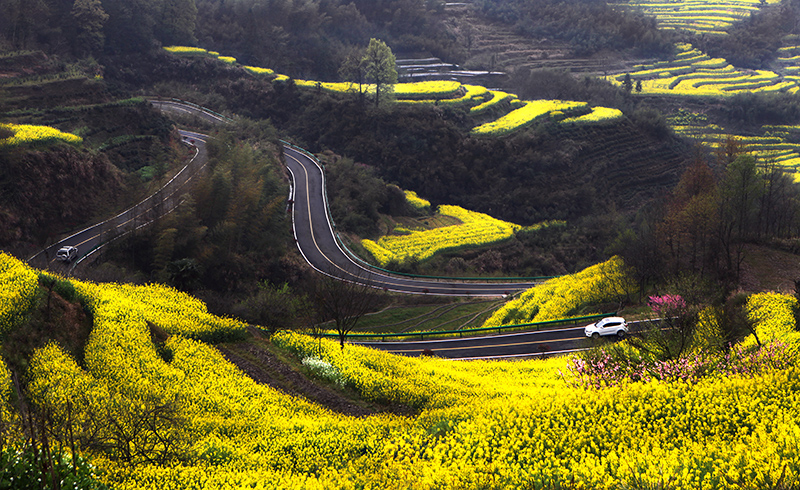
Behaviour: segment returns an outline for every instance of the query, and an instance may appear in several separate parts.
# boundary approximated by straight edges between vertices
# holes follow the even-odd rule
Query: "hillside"
[[[467,57],[463,64],[466,68],[517,72],[529,69],[546,69],[565,70],[576,74],[601,76],[611,72],[622,72],[634,64],[641,63],[641,59],[628,59],[616,53],[608,53],[579,57],[574,54],[575,46],[567,41],[543,37],[524,36],[510,23],[491,19],[481,13],[478,2],[452,3],[446,7],[443,14],[444,22],[465,48]]]
[[[3,223],[0,243],[27,256],[59,236],[82,225],[108,217],[112,212],[141,198],[156,181],[164,177],[188,152],[177,143],[170,122],[141,99],[117,99],[110,94],[99,73],[100,67],[82,63],[69,64],[39,52],[0,55],[0,117],[7,122],[43,127],[57,127],[73,135],[78,142],[44,141],[33,140],[0,147],[4,164],[0,170],[3,191],[0,195],[0,215]]]
[[[11,299],[0,312],[5,332],[31,330],[14,313],[35,310],[68,325],[84,324],[63,296],[70,294],[89,312],[93,328],[85,345],[79,332],[58,337],[71,354],[39,334],[22,388],[37,410],[47,410],[48,419],[34,418],[50,435],[52,444],[34,443],[57,459],[77,449],[97,466],[83,485],[106,483],[115,488],[184,488],[201,482],[203,488],[337,488],[354,484],[387,488],[474,488],[476,482],[491,488],[519,487],[556,488],[570,484],[602,489],[630,485],[655,485],[667,478],[675,488],[765,488],[777,480],[797,478],[796,462],[777,455],[790,453],[794,441],[785,437],[797,430],[796,373],[794,347],[793,297],[756,294],[747,303],[760,339],[781,339],[770,347],[756,348],[752,335],[726,356],[697,357],[690,364],[641,360],[622,369],[609,346],[583,358],[559,357],[542,361],[455,363],[434,358],[405,358],[349,345],[343,351],[336,343],[287,332],[274,335],[268,348],[233,343],[219,344],[219,351],[208,342],[240,342],[248,335],[244,324],[207,314],[204,304],[164,286],[99,285],[59,279],[50,303],[40,286],[51,279],[4,255],[0,255],[2,290]],[[10,373],[4,368],[2,405],[4,430],[26,422],[12,396]],[[71,467],[56,465],[55,469],[71,477]],[[244,372],[225,359],[220,350],[243,367]],[[18,355],[7,365],[19,369]]]

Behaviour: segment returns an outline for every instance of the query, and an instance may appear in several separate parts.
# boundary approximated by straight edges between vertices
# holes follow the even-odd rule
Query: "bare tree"
[[[333,321],[340,343],[343,350],[347,335],[352,332],[361,318],[368,312],[378,306],[380,299],[378,290],[374,289],[365,278],[356,276],[353,281],[345,281],[326,276],[317,280],[314,289],[314,301],[321,322]]]

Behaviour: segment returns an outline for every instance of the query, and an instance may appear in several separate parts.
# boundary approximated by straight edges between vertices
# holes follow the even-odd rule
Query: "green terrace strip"
[[[498,333],[521,330],[540,330],[544,328],[548,328],[592,322],[607,317],[617,315],[613,312],[542,321],[504,325],[453,330],[435,330],[411,332],[389,333],[352,333],[347,335],[347,339],[351,341],[369,339],[378,339],[382,341],[390,339],[417,339],[421,340],[456,336],[460,337],[497,332]],[[333,332],[326,332],[319,335],[324,338],[338,338],[338,334]]]
[[[636,0],[629,2],[617,2],[612,5],[619,9],[631,9],[639,11],[646,15],[655,17],[661,29],[682,29],[698,34],[725,34],[725,29],[734,23],[742,20],[758,10],[762,0],[680,0],[673,2],[667,2],[655,0]],[[765,0],[765,3],[774,4],[781,0]]]
[[[480,327],[492,312],[501,306],[506,301],[495,299],[482,299],[476,300],[414,305],[391,306],[375,313],[367,314],[358,322],[358,327],[354,328],[354,333],[398,333],[453,330],[460,331],[467,329]]]
[[[83,139],[76,135],[63,132],[55,128],[47,126],[30,125],[4,124],[0,123],[0,129],[11,131],[14,135],[0,140],[0,146],[14,146],[48,144],[58,142],[64,142],[72,144],[78,144],[82,143]]]
[[[745,92],[796,92],[800,87],[797,79],[766,70],[740,70],[728,64],[726,60],[719,58],[712,59],[699,53],[691,44],[685,43],[676,44],[677,54],[674,59],[647,65],[637,65],[634,71],[626,74],[618,74],[610,77],[613,82],[622,85],[628,76],[637,82],[637,93],[648,95],[701,96],[724,97]]]
[[[511,112],[494,121],[479,126],[473,129],[472,133],[476,135],[488,135],[495,136],[504,135],[527,126],[550,115],[551,112],[559,111],[567,115],[583,115],[591,110],[586,102],[580,102],[556,100],[539,100],[537,101],[526,101],[522,107]]]

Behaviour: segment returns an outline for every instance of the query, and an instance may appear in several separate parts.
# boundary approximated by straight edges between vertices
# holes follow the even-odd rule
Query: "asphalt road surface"
[[[348,342],[355,345],[360,345],[407,356],[420,356],[426,349],[438,357],[457,360],[478,359],[492,359],[534,357],[567,353],[582,350],[598,342],[606,342],[615,340],[603,338],[596,340],[586,338],[583,326],[528,332],[522,332],[488,336],[420,341],[392,342]]]
[[[32,265],[65,273],[108,243],[137,229],[170,212],[179,204],[183,189],[196,173],[204,167],[207,162],[207,155],[205,144],[207,136],[199,133],[181,130],[180,132],[185,142],[194,148],[194,154],[189,162],[167,183],[155,193],[134,206],[111,218],[71,235],[48,247],[30,258],[28,262]],[[58,249],[68,245],[78,247],[78,257],[69,264],[57,260],[55,256]]]

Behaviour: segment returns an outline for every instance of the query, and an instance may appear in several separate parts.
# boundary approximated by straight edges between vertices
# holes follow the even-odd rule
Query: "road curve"
[[[324,173],[316,161],[303,152],[289,146],[284,146],[284,161],[292,176],[293,183],[292,192],[293,223],[296,242],[301,252],[309,264],[321,273],[343,280],[367,284],[377,288],[404,293],[461,296],[502,296],[535,286],[534,282],[469,282],[456,279],[421,279],[390,275],[357,263],[344,251],[336,239],[327,209]]]
[[[437,357],[455,360],[516,358],[525,357],[537,357],[575,352],[582,350],[595,343],[608,341],[605,339],[595,340],[585,337],[583,326],[527,332],[520,332],[477,337],[453,338],[423,341],[373,342],[359,342],[349,341],[350,344],[365,346],[397,354],[409,356],[419,356],[426,350]]]
[[[415,279],[387,274],[358,263],[342,249],[336,239],[328,211],[324,172],[317,162],[305,153],[288,145],[284,145],[284,161],[292,176],[293,183],[290,201],[292,205],[294,233],[298,247],[308,263],[319,272],[343,280],[367,284],[380,289],[405,293],[462,296],[503,296],[535,286],[534,282],[469,282],[456,280],[435,280]],[[214,124],[225,124],[230,121],[200,107],[175,100],[158,100],[150,98],[152,104],[164,111],[192,114]]]
[[[71,271],[75,266],[107,244],[118,238],[146,225],[172,211],[179,203],[182,188],[192,179],[194,175],[206,165],[208,159],[205,147],[207,136],[203,134],[180,130],[184,142],[194,148],[194,154],[191,159],[175,176],[156,192],[130,208],[109,219],[73,234],[39,252],[27,260],[30,264],[42,267],[47,267],[62,273]],[[56,250],[67,245],[78,247],[78,257],[70,264],[58,262],[55,258]]]

